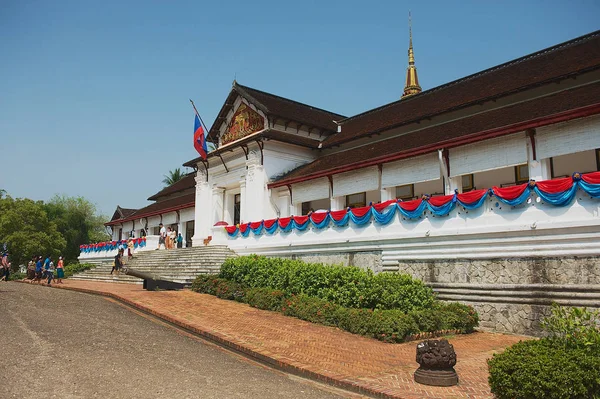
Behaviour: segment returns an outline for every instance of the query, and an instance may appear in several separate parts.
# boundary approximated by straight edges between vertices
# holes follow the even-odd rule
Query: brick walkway
[[[425,386],[415,383],[412,375],[418,366],[415,360],[415,342],[403,344],[388,344],[342,331],[335,328],[318,325],[272,312],[256,309],[243,304],[189,291],[145,291],[139,286],[127,284],[100,283],[84,281],[66,280],[61,288],[101,294],[115,298],[233,349],[242,352],[287,371],[373,396],[410,399],[423,398],[492,398],[487,381],[488,375],[486,361],[493,353],[517,342],[525,337],[479,332],[467,335],[459,335],[449,338],[457,353],[458,363],[455,368],[459,376],[459,386],[445,388]]]

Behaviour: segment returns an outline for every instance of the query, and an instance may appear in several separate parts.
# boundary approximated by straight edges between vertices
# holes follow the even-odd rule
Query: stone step
[[[224,246],[208,246],[173,250],[145,251],[136,254],[133,259],[126,261],[125,267],[134,269],[140,272],[155,275],[166,280],[183,283],[189,285],[199,274],[218,274],[222,265],[228,258],[238,256]],[[110,274],[113,261],[105,259],[93,268],[78,274],[72,278],[83,280],[98,281],[109,281],[140,284],[143,280],[133,276],[122,274],[118,276]]]

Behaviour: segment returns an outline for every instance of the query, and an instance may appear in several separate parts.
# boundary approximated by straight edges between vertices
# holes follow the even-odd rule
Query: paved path
[[[273,370],[166,325],[134,313],[127,307],[105,298],[26,284],[0,282],[0,335],[2,344],[0,352],[0,368],[2,375],[0,386],[0,398],[264,398],[309,398],[314,399],[339,398],[332,388]]]
[[[284,316],[278,313],[256,309],[243,304],[185,290],[152,292],[142,290],[140,286],[67,280],[63,288],[102,293],[117,298],[138,308],[190,329],[198,334],[282,368],[288,371],[373,395],[398,398],[492,398],[487,381],[488,374],[486,361],[493,353],[517,342],[524,337],[489,333],[478,333],[454,336],[449,339],[457,352],[458,362],[456,367],[460,380],[459,386],[445,388],[424,386],[414,382],[412,375],[418,365],[415,361],[415,343],[389,344],[345,332],[338,329],[319,325]]]

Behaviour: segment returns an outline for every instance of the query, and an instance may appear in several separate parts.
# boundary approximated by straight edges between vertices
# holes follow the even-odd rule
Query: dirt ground
[[[358,397],[330,387],[288,375],[268,368],[175,329],[114,302],[97,296],[13,282],[0,282],[0,367],[3,376],[0,385],[0,398],[284,398],[323,398]]]

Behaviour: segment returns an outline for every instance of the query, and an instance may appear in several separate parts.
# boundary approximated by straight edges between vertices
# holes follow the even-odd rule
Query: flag
[[[194,133],[194,146],[197,151],[202,159],[207,159],[207,146],[204,134],[204,130],[200,121],[198,115],[195,116]]]

